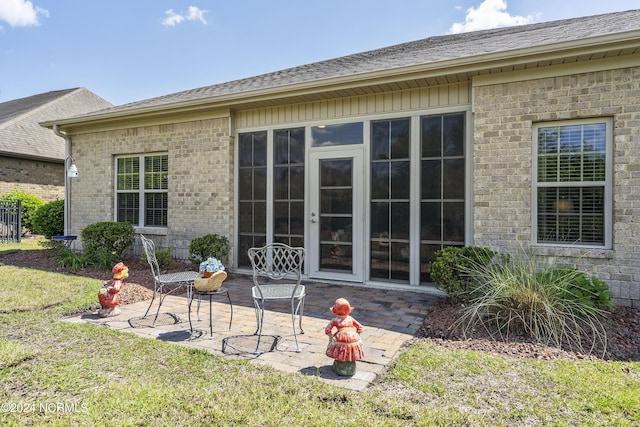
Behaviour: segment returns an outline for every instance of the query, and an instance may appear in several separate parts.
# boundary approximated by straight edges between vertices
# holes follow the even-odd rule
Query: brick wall
[[[8,193],[17,189],[29,193],[35,194],[47,202],[57,199],[64,199],[64,167],[62,163],[57,163],[0,156],[0,194]]]
[[[158,248],[171,248],[175,258],[187,259],[189,255],[188,247],[191,240],[206,234],[215,233],[226,236],[233,245],[233,146],[229,133],[229,118],[222,118],[162,125],[158,125],[86,134],[74,135],[72,150],[80,176],[72,180],[70,184],[72,199],[70,210],[70,227],[73,234],[79,234],[85,226],[98,221],[114,221],[114,179],[115,157],[121,155],[155,153],[168,153],[169,167],[168,229],[144,229],[137,230],[155,241]]]
[[[569,248],[540,248],[537,252],[575,265],[606,281],[616,295],[615,303],[640,307],[640,170],[640,67],[474,87],[474,224],[475,244],[499,248],[525,247],[531,243],[532,183],[531,159],[533,146],[532,123],[584,118],[611,117],[614,121],[614,175],[613,250],[592,250]]]

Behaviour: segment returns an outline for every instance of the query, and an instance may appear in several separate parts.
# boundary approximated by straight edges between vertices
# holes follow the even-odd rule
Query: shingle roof
[[[54,132],[39,125],[41,121],[52,120],[90,112],[111,107],[112,104],[84,88],[68,89],[48,92],[27,97],[0,103],[0,154],[7,156],[26,157],[55,160],[64,160],[64,139],[55,135]]]
[[[173,104],[210,99],[227,95],[239,95],[256,90],[271,89],[275,91],[282,87],[301,83],[318,82],[329,79],[361,75],[419,65],[436,65],[445,61],[476,58],[483,55],[503,53],[539,46],[554,45],[561,43],[640,30],[640,10],[628,11],[519,26],[433,37],[300,66],[252,77],[189,90],[139,101],[108,109],[97,114],[115,113],[155,107],[169,106]]]

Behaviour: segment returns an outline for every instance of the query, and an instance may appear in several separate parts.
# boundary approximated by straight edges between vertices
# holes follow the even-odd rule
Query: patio
[[[307,289],[303,322],[304,334],[298,334],[301,352],[295,350],[289,303],[271,303],[265,314],[263,337],[260,348],[265,353],[253,354],[257,342],[255,310],[251,296],[252,277],[234,274],[223,283],[228,288],[233,307],[233,323],[229,331],[230,307],[226,297],[213,299],[213,334],[209,333],[209,301],[203,298],[199,322],[196,315],[197,299],[193,303],[191,315],[194,329],[194,338],[190,340],[187,294],[166,296],[155,327],[151,327],[153,308],[147,319],[142,319],[150,301],[121,306],[121,315],[101,319],[96,312],[64,319],[70,322],[87,323],[137,334],[144,337],[171,342],[204,350],[216,356],[233,359],[245,359],[283,371],[315,376],[325,381],[353,390],[363,390],[384,372],[406,342],[412,338],[422,324],[427,307],[442,295],[435,293],[357,287],[353,286],[311,282],[305,282]],[[364,344],[365,358],[357,362],[357,373],[351,377],[340,377],[332,371],[333,360],[325,355],[328,339],[323,330],[333,316],[329,310],[335,300],[340,297],[348,299],[355,310],[352,314],[364,327],[361,337]],[[269,351],[277,338],[277,348]],[[227,345],[223,353],[223,342]]]

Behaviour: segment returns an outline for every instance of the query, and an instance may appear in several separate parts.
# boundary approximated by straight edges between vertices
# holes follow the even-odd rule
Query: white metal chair
[[[165,274],[161,274],[155,252],[155,243],[141,234],[140,236],[147,260],[151,268],[151,271],[154,278],[154,289],[152,299],[148,308],[143,318],[146,318],[153,304],[157,294],[159,300],[158,307],[152,325],[154,328],[165,296],[170,294],[183,286],[187,286],[187,301],[191,301],[191,295],[193,283],[199,276],[196,271],[189,271]],[[164,287],[174,288],[168,290],[165,294]]]
[[[300,333],[303,334],[302,321],[304,308],[305,286],[301,284],[301,277],[305,254],[304,247],[293,247],[280,243],[273,243],[259,248],[249,248],[248,253],[253,269],[253,282],[252,295],[254,302],[256,313],[257,329],[255,334],[259,336],[256,352],[259,347],[263,326],[265,305],[267,301],[290,301],[293,330],[296,347],[296,351],[300,352],[296,328],[296,316],[299,316],[299,323]]]

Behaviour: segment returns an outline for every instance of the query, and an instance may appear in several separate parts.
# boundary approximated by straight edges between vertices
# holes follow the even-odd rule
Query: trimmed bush
[[[82,230],[81,235],[83,250],[83,256],[92,264],[104,268],[111,268],[118,261],[122,259],[124,253],[133,245],[135,238],[135,232],[133,227],[130,223],[122,222],[98,222],[87,226]]]
[[[22,228],[28,232],[33,232],[35,229],[33,218],[38,209],[46,203],[37,195],[18,190],[14,190],[14,191],[0,195],[0,200],[5,201],[10,201],[14,202],[19,200],[22,202],[21,218]]]
[[[38,208],[33,217],[33,222],[36,232],[49,239],[53,236],[62,235],[64,232],[64,200],[56,200],[45,204],[39,208]]]
[[[228,255],[230,250],[229,242],[227,237],[216,234],[207,234],[207,235],[191,240],[189,248],[190,254],[189,258],[193,265],[199,267],[200,263],[210,257],[214,257],[224,263],[227,262]]]
[[[467,246],[469,247],[447,247],[441,250],[435,251],[436,259],[431,265],[431,278],[434,283],[446,292],[453,299],[459,301],[467,301],[474,297],[474,293],[477,283],[465,272],[472,266],[484,266],[492,263],[498,252],[484,247]]]

